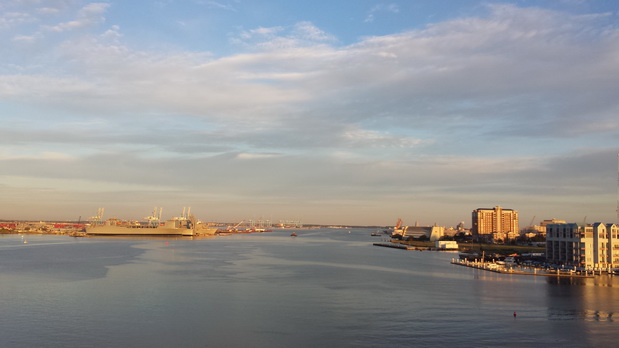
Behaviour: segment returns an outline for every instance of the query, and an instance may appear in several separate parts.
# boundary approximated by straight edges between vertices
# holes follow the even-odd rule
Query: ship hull
[[[163,235],[186,236],[194,236],[194,230],[185,228],[173,228],[161,226],[151,227],[147,227],[141,226],[137,227],[123,226],[118,226],[99,225],[86,228],[86,233],[90,235]]]

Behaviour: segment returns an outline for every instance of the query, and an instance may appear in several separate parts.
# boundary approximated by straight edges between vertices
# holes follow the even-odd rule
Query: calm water
[[[496,274],[449,264],[454,253],[408,251],[371,246],[381,238],[370,236],[371,230],[302,230],[295,239],[286,231],[195,240],[187,239],[74,238],[62,236],[34,236],[4,235],[0,237],[0,347],[383,347],[405,346],[476,347],[579,347],[614,346],[619,337],[619,277],[604,277],[582,280],[559,280],[540,277]]]

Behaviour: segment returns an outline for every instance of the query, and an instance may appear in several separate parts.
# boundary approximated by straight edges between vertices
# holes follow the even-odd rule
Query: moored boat
[[[480,259],[480,255],[478,253],[474,252],[461,252],[459,253],[459,257],[461,260],[465,260],[472,261]]]

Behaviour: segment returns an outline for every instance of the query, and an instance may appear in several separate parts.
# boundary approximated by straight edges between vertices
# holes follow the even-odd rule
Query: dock
[[[374,246],[378,246],[385,247],[401,249],[406,250],[414,250],[414,247],[409,246],[401,244],[385,243],[373,243]]]
[[[558,277],[581,278],[593,278],[593,275],[585,274],[581,274],[573,272],[550,271],[541,269],[532,268],[532,271],[519,270],[514,268],[494,263],[452,259],[451,264],[458,265],[478,269],[498,273],[505,274],[526,275],[535,276]]]
[[[405,250],[416,250],[420,251],[425,250],[433,250],[429,247],[417,246],[412,246],[403,244],[393,243],[373,243],[374,246],[379,246],[384,247],[395,248]]]

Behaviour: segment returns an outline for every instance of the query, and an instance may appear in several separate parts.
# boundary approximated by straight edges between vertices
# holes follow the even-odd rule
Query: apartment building
[[[512,209],[506,209],[496,205],[494,208],[478,208],[472,212],[472,230],[473,238],[477,240],[498,241],[504,241],[518,237],[519,231],[518,212]]]
[[[589,225],[581,225],[574,223],[562,223],[548,224],[546,227],[546,255],[548,262],[560,265],[571,266],[587,270],[596,270],[609,271],[619,268],[619,225],[613,224],[606,224],[597,222]]]

